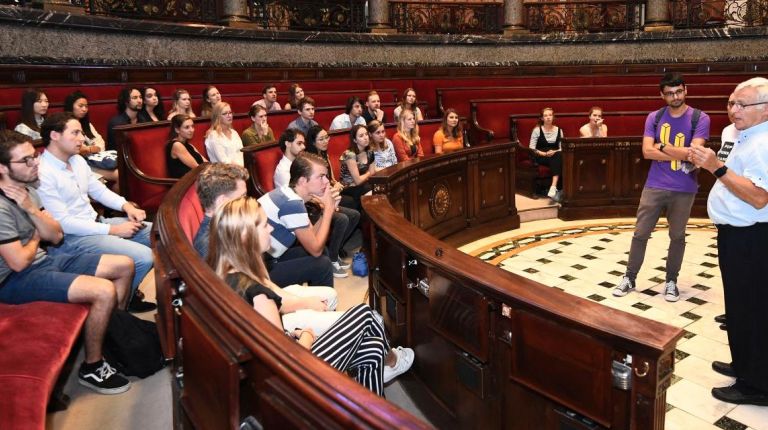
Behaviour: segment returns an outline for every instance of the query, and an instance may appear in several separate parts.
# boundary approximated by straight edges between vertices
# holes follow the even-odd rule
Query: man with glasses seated
[[[619,284],[613,291],[613,295],[619,297],[625,296],[636,288],[636,278],[642,265],[648,240],[658,221],[662,210],[666,211],[670,241],[666,263],[666,280],[664,288],[664,299],[670,302],[680,300],[677,279],[685,250],[685,232],[694,198],[698,190],[697,171],[687,160],[691,146],[702,146],[709,137],[710,118],[707,114],[688,106],[685,102],[687,91],[682,75],[675,73],[667,73],[660,82],[661,96],[666,103],[665,107],[648,115],[645,124],[642,146],[643,156],[652,162],[638,207],[636,227],[631,244],[626,272]]]

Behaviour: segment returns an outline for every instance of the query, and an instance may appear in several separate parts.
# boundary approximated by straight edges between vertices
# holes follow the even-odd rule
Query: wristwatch
[[[713,174],[716,178],[720,178],[725,175],[728,169],[729,168],[725,165],[723,165],[723,166],[719,168],[712,172]]]
[[[666,145],[665,143],[660,143],[659,146],[659,151],[663,153],[664,151],[664,149]]]

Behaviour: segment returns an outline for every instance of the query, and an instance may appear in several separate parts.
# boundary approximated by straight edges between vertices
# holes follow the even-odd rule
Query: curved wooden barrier
[[[246,420],[255,420],[266,429],[293,429],[306,428],[341,429],[359,428],[380,429],[429,428],[429,426],[382,398],[376,396],[350,378],[346,377],[291,340],[259,315],[224,283],[197,255],[189,240],[189,223],[201,215],[194,207],[194,185],[201,166],[181,179],[168,193],[159,210],[153,237],[159,313],[159,328],[167,357],[175,357],[174,403],[176,424],[186,428],[209,429],[258,428],[239,425]]]
[[[482,232],[497,231],[515,215],[513,204],[477,208],[479,202],[488,205],[495,195],[502,200],[507,197],[498,182],[514,185],[514,150],[510,144],[478,147],[413,163],[403,163],[375,174],[375,195],[362,200],[373,226],[366,247],[371,253],[370,295],[372,304],[381,312],[394,343],[411,347],[417,352],[410,383],[403,381],[408,392],[435,425],[442,428],[549,429],[664,429],[666,387],[670,385],[674,364],[674,347],[683,330],[594,303],[507,272],[463,253],[434,236],[456,239],[467,231]],[[624,369],[630,376],[630,388],[612,382],[612,364],[625,361],[631,355],[632,363]],[[510,165],[509,169],[497,175],[499,165]]]

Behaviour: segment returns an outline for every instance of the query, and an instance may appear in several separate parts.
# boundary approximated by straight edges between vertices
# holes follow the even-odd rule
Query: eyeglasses
[[[673,92],[673,91],[665,92],[662,94],[666,97],[669,97],[680,96],[684,94],[685,91],[686,90],[681,88]]]
[[[759,102],[746,104],[740,102],[728,101],[727,103],[728,109],[733,109],[737,111],[739,111],[745,108],[752,106],[764,104],[768,103],[768,101]]]
[[[226,116],[233,115],[233,112],[229,111],[225,111],[227,112],[222,112],[221,116]]]
[[[19,160],[14,160],[8,161],[11,163],[23,163],[30,167],[34,166],[39,160],[40,155],[39,153],[35,153],[35,155],[24,157],[23,159]]]

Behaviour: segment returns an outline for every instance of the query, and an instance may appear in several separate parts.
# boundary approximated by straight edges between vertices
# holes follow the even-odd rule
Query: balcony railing
[[[745,27],[762,26],[768,24],[768,0],[670,0],[670,14],[673,26],[677,28],[702,28],[731,26],[736,27]]]
[[[260,24],[263,28],[314,31],[363,32],[368,31],[365,13],[365,0],[254,0],[249,2],[249,12],[251,21]]]
[[[576,32],[603,32],[636,31],[642,28],[643,20],[644,2],[632,0],[606,0],[602,1],[580,0],[572,0],[565,2],[555,2],[551,1],[539,2],[524,2],[526,13],[526,24],[529,31],[536,33]]]
[[[88,14],[103,15],[137,19],[149,19],[206,23],[217,23],[219,15],[216,0],[182,0],[178,1],[170,0],[80,0],[69,2],[73,5],[86,2]]]
[[[422,1],[389,1],[390,24],[400,33],[441,34],[490,34],[501,33],[502,29],[503,3],[454,2],[448,3],[438,3]]]

